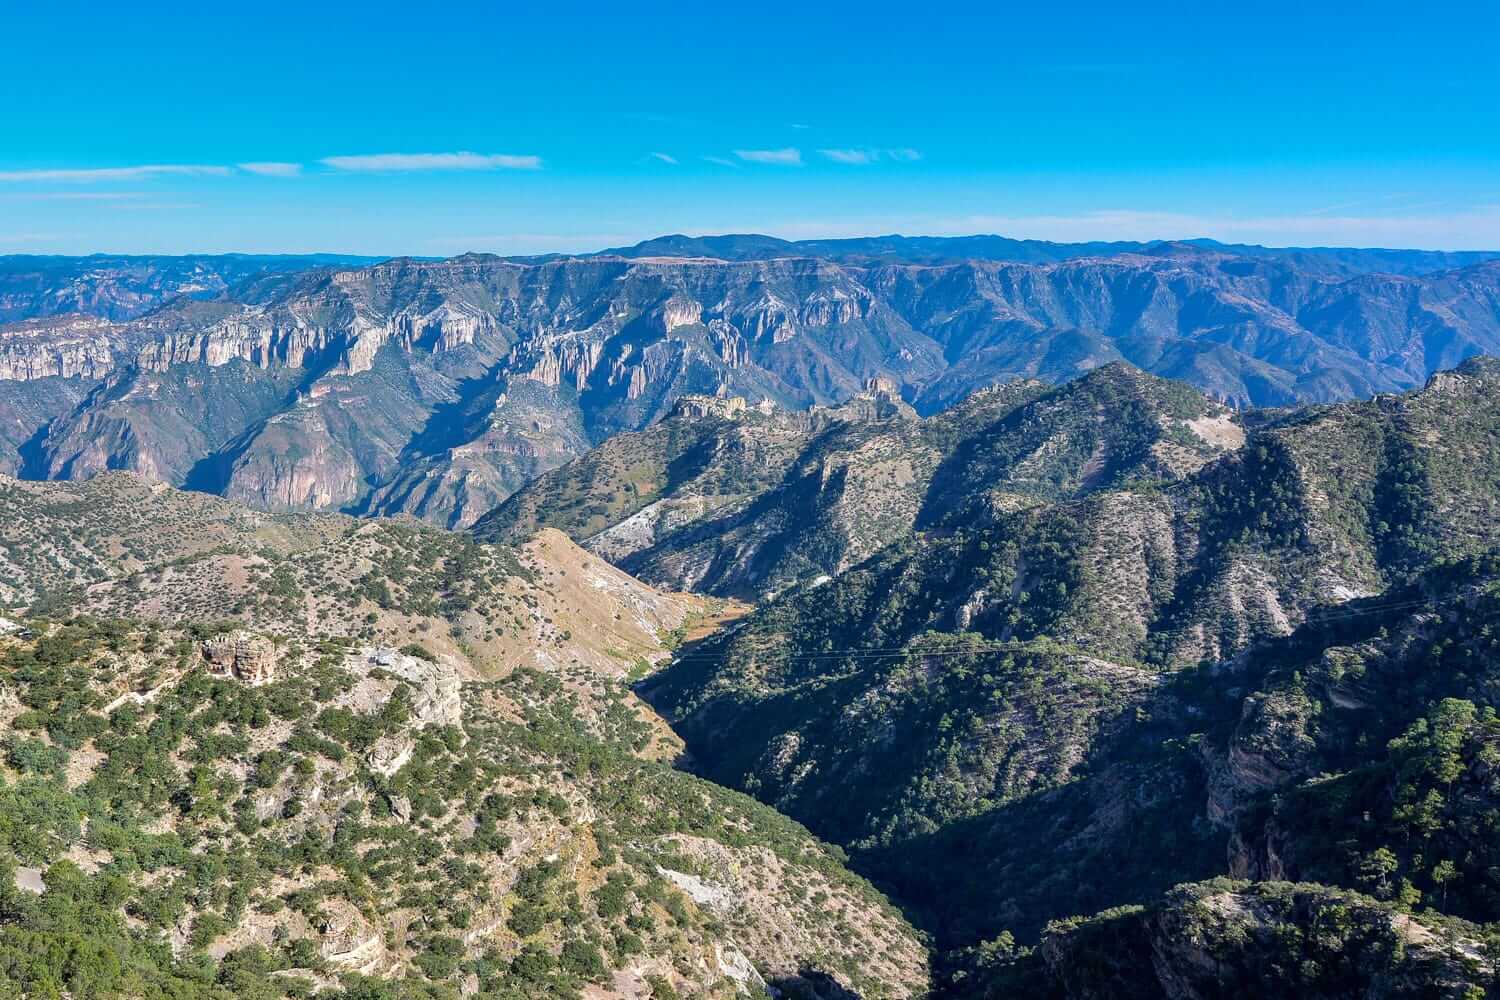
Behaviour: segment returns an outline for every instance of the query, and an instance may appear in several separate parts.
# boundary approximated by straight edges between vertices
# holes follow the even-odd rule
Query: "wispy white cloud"
[[[866,165],[878,158],[878,152],[873,150],[857,149],[820,149],[819,153],[825,158],[834,162],[849,165]]]
[[[292,177],[301,174],[303,168],[302,164],[293,162],[263,161],[241,163],[237,165],[241,170],[257,175],[275,177]]]
[[[1425,200],[1422,194],[1412,192],[1401,192],[1338,202],[1309,210],[1302,214],[1313,216],[1341,214],[1348,215],[1351,209],[1363,209],[1368,210],[1379,205],[1383,213],[1399,212],[1403,214],[1410,213],[1439,206],[1444,203]]]
[[[74,182],[127,181],[148,179],[161,176],[224,176],[232,172],[225,166],[177,164],[152,164],[123,167],[36,169],[0,171],[0,182],[54,182],[69,183]]]
[[[146,197],[145,192],[49,191],[47,192],[17,192],[0,195],[0,200],[11,202],[116,202],[142,199]]]
[[[706,162],[725,167],[737,168],[740,164],[726,158],[712,155],[706,155],[701,158]]]
[[[802,166],[802,155],[799,149],[791,147],[766,150],[735,150],[733,154],[743,161],[755,163],[788,166]]]
[[[818,150],[820,155],[833,162],[848,165],[866,165],[885,159],[900,162],[913,162],[922,158],[917,150],[909,148],[891,148],[887,149],[865,148],[831,148]]]
[[[319,161],[324,165],[337,170],[360,172],[378,172],[445,170],[478,170],[501,169],[535,170],[543,167],[542,159],[536,155],[480,154],[466,151],[437,153],[389,153],[326,157]]]
[[[653,152],[648,155],[654,159],[663,163],[671,165],[678,165],[679,161],[675,156],[662,152]]]

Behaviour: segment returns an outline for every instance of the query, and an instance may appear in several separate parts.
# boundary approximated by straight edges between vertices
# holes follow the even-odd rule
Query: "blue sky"
[[[766,232],[791,238],[897,232],[933,234],[988,232],[1049,239],[1210,237],[1264,243],[1500,249],[1500,4],[1319,3],[733,4],[74,4],[57,0],[7,9],[0,88],[0,252],[346,251],[379,254],[588,250],[670,232]]]

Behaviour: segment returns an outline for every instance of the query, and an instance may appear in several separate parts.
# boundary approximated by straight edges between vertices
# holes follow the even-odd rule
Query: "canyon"
[[[0,470],[29,479],[77,479],[114,468],[268,507],[414,515],[447,527],[467,527],[530,480],[619,433],[646,428],[671,413],[681,395],[730,397],[789,411],[846,403],[876,379],[923,415],[945,410],[982,388],[1024,376],[1054,383],[1115,361],[1191,383],[1230,407],[1289,405],[1405,390],[1473,355],[1500,351],[1500,263],[1477,256],[1298,251],[1177,244],[1052,246],[1041,261],[955,256],[971,252],[1036,258],[1035,247],[972,240],[783,244],[761,238],[722,237],[565,258],[400,259],[357,266],[313,260],[240,274],[220,266],[217,282],[123,307],[111,296],[10,297],[12,321],[0,327]]]

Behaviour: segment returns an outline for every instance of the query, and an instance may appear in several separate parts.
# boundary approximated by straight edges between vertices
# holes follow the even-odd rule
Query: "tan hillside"
[[[704,599],[655,592],[550,529],[516,550],[408,522],[261,512],[113,473],[79,485],[0,481],[0,603],[0,953],[12,955],[6,922],[49,927],[60,947],[127,956],[125,963],[68,972],[75,997],[192,995],[190,969],[217,969],[205,997],[464,997],[535,998],[756,997],[768,988],[848,991],[870,999],[918,997],[927,991],[927,951],[915,932],[874,888],[846,870],[841,853],[756,801],[671,768],[682,744],[625,684],[723,609]],[[5,959],[26,996],[50,981]]]
[[[0,478],[0,605],[42,612],[52,607],[181,623],[237,618],[269,632],[293,635],[310,631],[399,647],[412,643],[452,657],[477,675],[494,676],[523,665],[558,669],[576,666],[617,676],[666,654],[661,640],[707,606],[701,597],[665,595],[612,568],[553,531],[520,548],[483,544],[411,521],[360,520],[339,515],[261,512],[215,497],[146,483],[131,474],[114,473],[81,483],[37,483]]]

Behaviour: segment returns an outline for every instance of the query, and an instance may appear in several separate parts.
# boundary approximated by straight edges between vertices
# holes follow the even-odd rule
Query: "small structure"
[[[202,654],[212,674],[229,677],[254,685],[266,683],[274,678],[276,665],[274,646],[268,641],[242,629],[209,640],[203,644]]]

